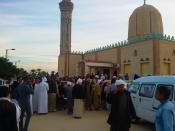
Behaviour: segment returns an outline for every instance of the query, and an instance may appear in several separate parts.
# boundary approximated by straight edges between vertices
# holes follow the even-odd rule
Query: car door
[[[153,102],[153,98],[156,85],[154,84],[143,83],[140,88],[139,93],[139,102],[138,102],[139,104],[137,108],[137,112],[138,116],[139,117],[145,120],[152,122],[151,120],[153,119],[153,110],[152,112],[153,108],[152,110]]]
[[[129,87],[128,91],[130,92],[131,97],[135,110],[137,115],[137,108],[139,103],[137,102],[139,102],[138,99],[138,92],[140,84],[138,83],[132,83]]]

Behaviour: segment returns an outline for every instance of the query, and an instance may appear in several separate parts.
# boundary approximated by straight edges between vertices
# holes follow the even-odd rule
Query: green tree
[[[48,73],[44,71],[41,71],[40,74],[41,77],[47,76]]]
[[[30,75],[34,77],[38,76],[43,77],[43,76],[47,76],[48,73],[44,71],[43,70],[38,68],[39,69],[31,69],[30,74]]]
[[[29,75],[28,74],[28,72],[22,68],[18,68],[17,71],[18,69],[17,73],[17,77],[21,77]]]
[[[10,79],[15,76],[16,76],[16,75],[18,72],[18,70],[16,66],[12,64],[14,63],[10,62],[9,61],[9,60],[5,58],[1,57],[0,58],[0,78],[6,79]]]
[[[42,70],[38,68],[36,71],[37,71],[37,75],[40,75],[41,71]]]
[[[31,75],[34,77],[36,77],[37,73],[35,69],[31,69],[30,74]]]

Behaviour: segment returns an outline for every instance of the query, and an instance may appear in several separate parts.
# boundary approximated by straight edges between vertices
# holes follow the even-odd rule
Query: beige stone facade
[[[175,74],[175,42],[166,41],[164,40],[160,40],[160,74]]]
[[[122,60],[121,73],[124,74],[128,73],[130,77],[131,76],[134,74],[144,75],[149,74],[153,74],[153,40],[146,40],[148,41],[144,41],[132,44],[133,45],[127,45],[121,48],[121,58]],[[146,67],[145,71],[143,68],[144,68],[144,66],[146,66],[145,69]],[[130,69],[125,69],[125,68],[129,68]],[[130,67],[127,67],[128,66]]]
[[[174,37],[167,36],[163,34],[163,27],[161,15],[157,9],[150,5],[143,5],[135,10],[131,16],[129,20],[128,39],[127,41],[122,42],[115,44],[109,45],[104,47],[100,47],[97,49],[90,50],[83,53],[64,53],[59,56],[58,65],[58,72],[61,77],[65,76],[84,75],[93,73],[94,74],[102,74],[100,73],[106,74],[111,77],[113,75],[121,74],[123,75],[128,74],[131,79],[135,73],[141,76],[150,74],[155,75],[166,75],[175,74],[175,41]]]

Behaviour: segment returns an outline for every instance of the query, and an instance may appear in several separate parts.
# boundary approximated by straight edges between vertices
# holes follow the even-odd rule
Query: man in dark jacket
[[[20,84],[18,88],[19,100],[19,104],[21,108],[21,109],[20,126],[19,124],[20,128],[20,131],[27,131],[28,129],[28,127],[32,113],[31,111],[30,100],[30,94],[33,94],[34,92],[33,88],[32,87],[32,83],[31,78],[27,77],[26,77],[23,79],[23,83]],[[26,117],[25,124],[23,124],[23,119],[25,115],[26,112]]]
[[[66,101],[66,106],[68,110],[68,112],[66,113],[71,114],[73,113],[73,104],[72,93],[72,89],[74,85],[73,83],[68,81],[66,85],[64,86],[66,93],[67,100]]]
[[[130,125],[131,116],[134,116],[135,114],[134,108],[133,106],[129,92],[124,88],[125,86],[125,82],[122,80],[116,80],[116,84],[115,84],[117,87],[113,94],[113,96],[111,98],[111,112],[110,114],[107,122],[111,125],[110,131],[129,131]]]
[[[84,92],[82,84],[82,81],[83,83],[82,79],[79,78],[77,81],[77,82],[74,86],[72,90],[72,97],[74,100],[74,105],[73,114],[74,118],[81,118],[83,114],[84,106],[84,101],[83,103],[84,96]]]
[[[12,102],[9,98],[8,100],[9,92],[9,88],[5,86],[0,86],[0,131],[18,131],[18,129],[16,115],[17,110],[15,104],[13,103]]]
[[[49,87],[48,96],[48,107],[49,111],[56,111],[56,95],[58,88],[57,83],[54,76],[52,75],[48,80]]]

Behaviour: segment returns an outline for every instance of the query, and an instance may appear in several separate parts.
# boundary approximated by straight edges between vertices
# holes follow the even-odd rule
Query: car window
[[[130,85],[129,84],[129,88],[128,91],[132,93],[136,93],[138,91],[139,85],[138,83],[134,83]]]
[[[174,99],[173,98],[173,85],[165,84],[158,84],[157,87],[160,86],[165,86],[169,88],[171,92],[169,99],[170,100]]]
[[[154,94],[155,86],[157,85],[153,84],[142,84],[140,90],[139,95],[145,97],[152,98]]]

